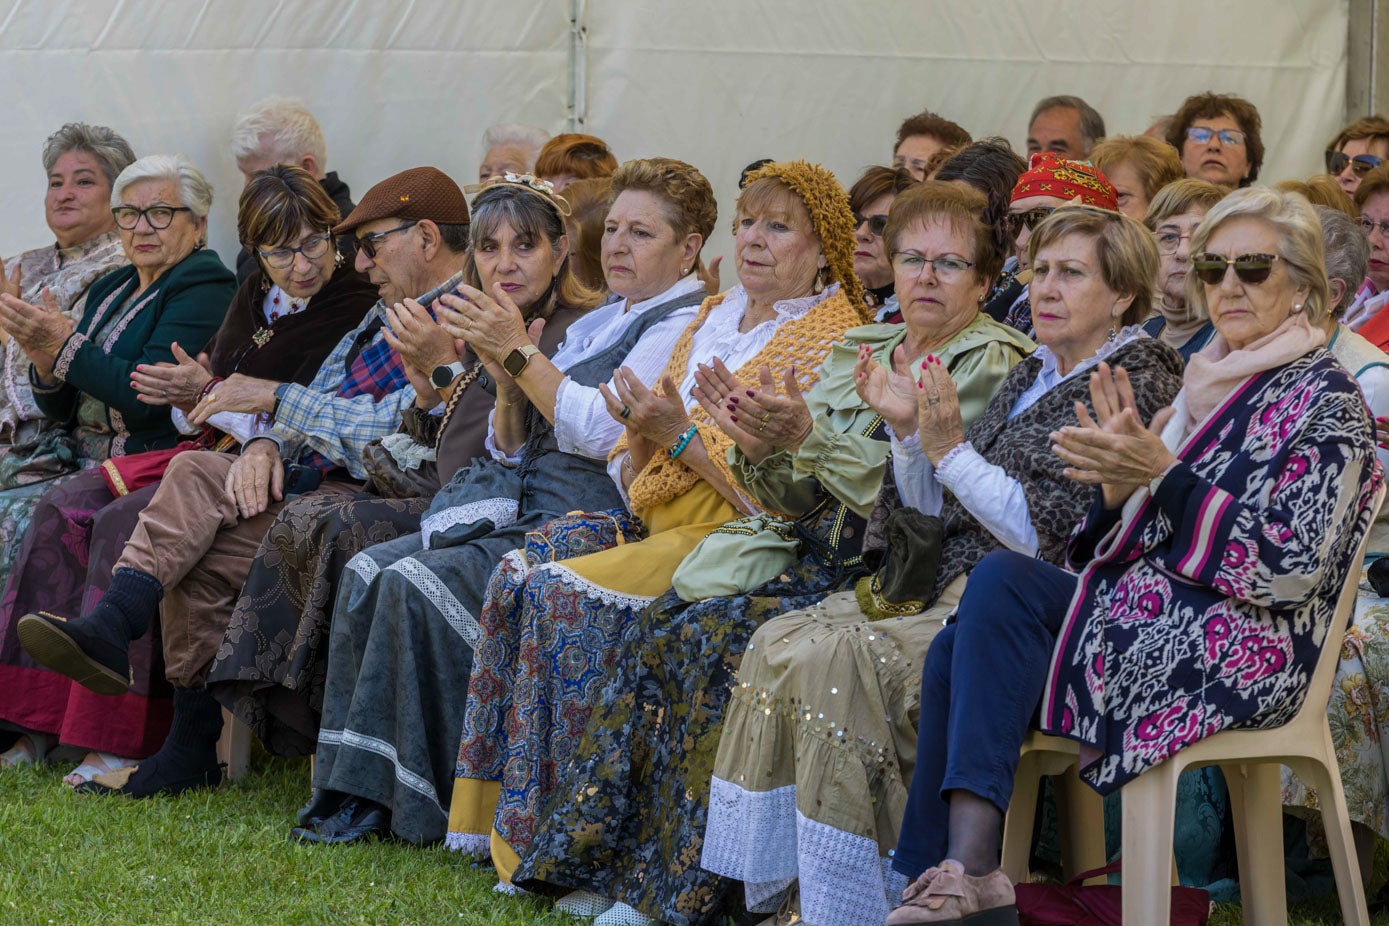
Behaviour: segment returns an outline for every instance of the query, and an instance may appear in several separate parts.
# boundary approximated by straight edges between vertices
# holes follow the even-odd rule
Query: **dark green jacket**
[[[236,288],[235,276],[210,248],[196,251],[163,274],[127,308],[122,305],[138,285],[137,271],[132,265],[118,269],[97,280],[89,289],[83,317],[58,354],[53,373],[62,382],[49,388],[38,385],[33,368],[29,370],[38,406],[47,417],[74,425],[82,392],[100,400],[106,407],[107,421],[113,433],[108,456],[117,456],[173,446],[181,438],[171,422],[169,407],[140,404],[130,384],[135,365],[174,361],[170,344],[176,342],[189,354],[195,356],[220,326]],[[114,312],[122,313],[105,336],[94,340],[90,334],[106,324]]]

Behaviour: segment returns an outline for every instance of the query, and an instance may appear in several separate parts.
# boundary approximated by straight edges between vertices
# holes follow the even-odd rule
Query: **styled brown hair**
[[[1359,208],[1352,197],[1344,191],[1333,176],[1326,174],[1316,174],[1304,181],[1294,180],[1286,180],[1275,184],[1275,189],[1285,192],[1299,193],[1315,206],[1324,206],[1343,213],[1352,218],[1358,218],[1360,213]]]
[[[1250,172],[1241,182],[1240,186],[1248,186],[1256,180],[1264,159],[1264,148],[1261,137],[1261,120],[1258,110],[1252,103],[1238,96],[1227,94],[1207,93],[1189,96],[1173,116],[1165,140],[1180,153],[1183,149],[1188,129],[1196,119],[1210,119],[1226,116],[1236,121],[1245,136],[1247,158],[1250,165]]]
[[[601,244],[604,231],[604,223],[613,198],[611,178],[603,177],[575,181],[566,186],[563,195],[570,205],[571,213],[567,220],[574,274],[585,286],[598,291],[606,291],[607,285],[601,264]]]
[[[1102,278],[1109,289],[1116,293],[1133,295],[1133,299],[1119,321],[1125,326],[1140,324],[1153,312],[1153,295],[1160,266],[1160,257],[1153,234],[1140,223],[1122,214],[1098,207],[1078,204],[1059,207],[1033,230],[1027,245],[1030,263],[1035,262],[1038,251],[1069,235],[1080,234],[1091,238],[1095,243]]]
[[[254,254],[258,247],[278,246],[296,239],[305,227],[315,231],[329,232],[341,219],[340,211],[316,179],[299,167],[277,164],[254,174],[241,193],[238,209],[238,236],[241,244]]]
[[[1111,168],[1126,165],[1132,166],[1140,178],[1144,188],[1144,197],[1150,202],[1160,190],[1168,184],[1183,178],[1184,174],[1180,156],[1170,145],[1150,136],[1116,136],[1104,139],[1094,146],[1090,153],[1090,161],[1103,173],[1109,175]]]
[[[1389,143],[1389,121],[1377,114],[1354,121],[1343,127],[1327,146],[1330,151],[1341,151],[1350,140],[1368,139],[1370,143],[1381,142]]]
[[[1362,209],[1368,200],[1375,195],[1389,191],[1389,160],[1374,168],[1364,175],[1354,195],[1354,202],[1357,207]]]
[[[963,234],[972,241],[970,258],[979,282],[992,283],[1003,269],[1004,257],[995,247],[992,230],[983,218],[989,204],[984,194],[973,188],[946,181],[923,181],[900,193],[891,207],[883,239],[889,256],[897,252],[901,236],[910,228],[936,221],[947,221],[954,230]]]
[[[850,208],[855,212],[861,212],[867,205],[884,196],[899,194],[919,182],[905,168],[894,168],[882,166],[870,166],[848,190]]]
[[[611,177],[611,202],[627,190],[649,192],[665,204],[666,218],[679,238],[698,232],[706,243],[717,222],[717,201],[710,183],[701,172],[688,163],[673,158],[655,157],[631,160],[622,164]]]
[[[596,136],[578,133],[564,133],[553,137],[542,147],[536,159],[534,174],[543,179],[562,176],[571,176],[577,179],[587,179],[610,176],[617,170],[618,162],[605,142]]]
[[[958,148],[970,144],[972,139],[968,131],[956,123],[930,111],[923,111],[904,120],[899,127],[893,147],[894,153],[906,138],[917,136],[927,136],[937,139],[944,147]]]

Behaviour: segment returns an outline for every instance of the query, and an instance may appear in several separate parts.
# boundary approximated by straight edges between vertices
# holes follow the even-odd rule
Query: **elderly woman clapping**
[[[1323,350],[1327,289],[1320,229],[1313,209],[1300,196],[1250,188],[1215,205],[1193,235],[1191,298],[1207,309],[1218,335],[1187,367],[1184,387],[1170,410],[1148,420],[1135,406],[1136,393],[1125,371],[1102,366],[1090,379],[1095,413],[1055,432],[1052,440],[1072,479],[1099,487],[1089,512],[1067,549],[1067,560],[1079,575],[1013,552],[995,552],[981,563],[959,607],[958,621],[935,638],[923,676],[918,765],[894,867],[917,879],[889,923],[952,922],[1013,904],[1013,887],[999,869],[999,826],[1010,795],[1019,748],[1039,704],[1042,729],[1080,741],[1084,779],[1108,793],[1198,739],[1233,726],[1271,727],[1286,722],[1300,706],[1339,592],[1350,574],[1355,547],[1374,513],[1367,504],[1383,475],[1375,461],[1372,431],[1356,381]],[[1251,669],[1243,656],[1251,646],[1270,656]],[[1173,641],[1206,640],[1206,647],[1174,647]],[[980,736],[976,718],[988,718],[989,736]],[[1191,718],[1177,729],[1162,718]]]

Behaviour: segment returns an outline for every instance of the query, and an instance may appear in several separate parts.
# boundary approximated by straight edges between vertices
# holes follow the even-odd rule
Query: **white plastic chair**
[[[1287,920],[1282,829],[1280,765],[1285,765],[1318,792],[1344,922],[1350,926],[1370,926],[1345,798],[1326,712],[1344,633],[1352,617],[1357,596],[1359,571],[1369,532],[1358,543],[1349,580],[1341,593],[1302,707],[1289,724],[1269,730],[1225,730],[1193,744],[1129,782],[1122,790],[1123,921],[1132,924],[1167,924],[1170,919],[1169,867],[1172,849],[1177,779],[1187,769],[1217,764],[1223,771],[1231,799],[1245,924],[1284,924]],[[1373,501],[1375,511],[1384,498],[1383,486]]]

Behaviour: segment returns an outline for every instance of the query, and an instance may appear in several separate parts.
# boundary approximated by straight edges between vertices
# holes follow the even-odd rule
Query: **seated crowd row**
[[[1101,117],[1075,96],[1042,100],[1027,131],[1031,160],[929,112],[903,122],[891,166],[869,167],[850,187],[806,161],[762,160],[745,171],[732,223],[736,285],[720,292],[719,260],[701,258],[719,223],[713,188],[694,166],[666,157],[619,161],[600,139],[503,125],[488,131],[476,195],[427,165],[380,180],[357,202],[327,165],[321,129],[299,103],[267,100],[238,120],[231,147],[243,173],[235,272],[204,244],[212,187],[184,156],[135,154],[112,129],[68,124],[43,147],[53,245],[12,257],[0,291],[0,691],[0,724],[14,735],[0,766],[81,756],[67,782],[78,789],[149,798],[218,784],[224,706],[277,755],[316,755],[312,795],[291,832],[305,842],[337,844],[383,835],[491,858],[503,888],[562,895],[558,908],[601,924],[705,923],[731,909],[796,911],[807,924],[955,922],[1011,907],[1014,888],[999,869],[999,833],[1024,735],[1034,726],[1080,742],[1086,781],[1106,795],[1195,740],[1233,726],[1277,726],[1300,706],[1339,592],[1360,573],[1353,559],[1383,473],[1373,417],[1389,411],[1389,121],[1355,121],[1328,146],[1325,175],[1259,188],[1260,115],[1247,100],[1203,93],[1144,136],[1105,138]],[[1346,739],[1342,770],[1368,859],[1389,825],[1383,763]],[[1316,804],[1289,776],[1286,803]]]

